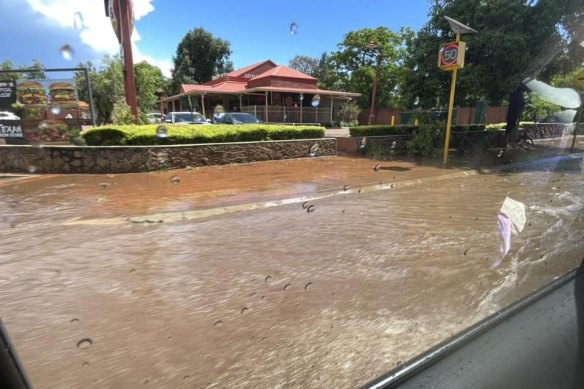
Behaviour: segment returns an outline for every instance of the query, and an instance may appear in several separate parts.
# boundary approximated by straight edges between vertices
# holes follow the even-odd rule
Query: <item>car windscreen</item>
[[[232,113],[231,115],[233,123],[236,124],[245,124],[258,123],[258,120],[253,115],[249,114]]]

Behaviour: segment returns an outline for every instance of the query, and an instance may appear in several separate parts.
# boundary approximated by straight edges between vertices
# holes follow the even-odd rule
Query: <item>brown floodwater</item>
[[[35,388],[224,388],[357,387],[580,265],[584,250],[584,155],[580,153],[517,166],[506,171],[490,170],[440,169],[408,162],[377,161],[339,157],[263,163],[144,174],[105,176],[45,176],[16,181],[0,181],[0,315]],[[512,236],[511,249],[497,268],[491,268],[500,253],[501,237],[497,222],[498,211],[507,196],[526,205],[525,230]]]

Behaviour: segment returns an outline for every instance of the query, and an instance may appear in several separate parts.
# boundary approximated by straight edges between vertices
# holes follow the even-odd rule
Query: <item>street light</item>
[[[381,56],[380,45],[374,41],[370,41],[366,47],[372,50],[377,50],[378,52],[376,58],[376,68],[373,89],[373,93],[372,97],[370,113],[368,123],[370,125],[374,124],[376,115],[375,110],[377,90],[381,60]]]
[[[438,66],[443,70],[452,71],[450,95],[448,115],[443,158],[443,165],[446,166],[448,159],[448,153],[450,140],[454,101],[457,73],[458,69],[461,69],[464,65],[465,47],[465,42],[460,41],[461,34],[477,33],[477,31],[447,16],[444,17],[448,22],[452,31],[456,34],[456,41],[442,45],[439,55]]]

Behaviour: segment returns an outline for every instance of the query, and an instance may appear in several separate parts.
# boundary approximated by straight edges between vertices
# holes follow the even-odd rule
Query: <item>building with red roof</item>
[[[208,118],[216,105],[222,105],[226,110],[252,113],[265,122],[296,123],[326,123],[335,121],[338,112],[344,104],[361,94],[355,93],[320,89],[316,78],[282,65],[266,60],[220,76],[215,79],[200,85],[182,84],[178,95],[161,98],[161,108],[163,112],[178,111],[198,111]]]

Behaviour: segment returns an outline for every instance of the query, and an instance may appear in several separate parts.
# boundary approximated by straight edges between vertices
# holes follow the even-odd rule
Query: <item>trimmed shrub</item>
[[[350,127],[350,135],[353,137],[376,136],[403,135],[409,135],[413,133],[417,126],[409,125],[364,125],[362,126],[358,126]]]
[[[214,125],[210,126],[204,125],[178,125],[164,124],[167,130],[166,137],[159,137],[156,131],[158,124],[151,125],[114,125],[98,127],[82,134],[88,145],[158,145],[239,142],[273,140],[300,139],[323,138],[325,133],[325,128],[314,126],[264,125]]]
[[[482,124],[473,124],[469,125],[456,125],[452,126],[452,131],[460,132],[479,131],[485,131],[486,129],[486,125]]]

